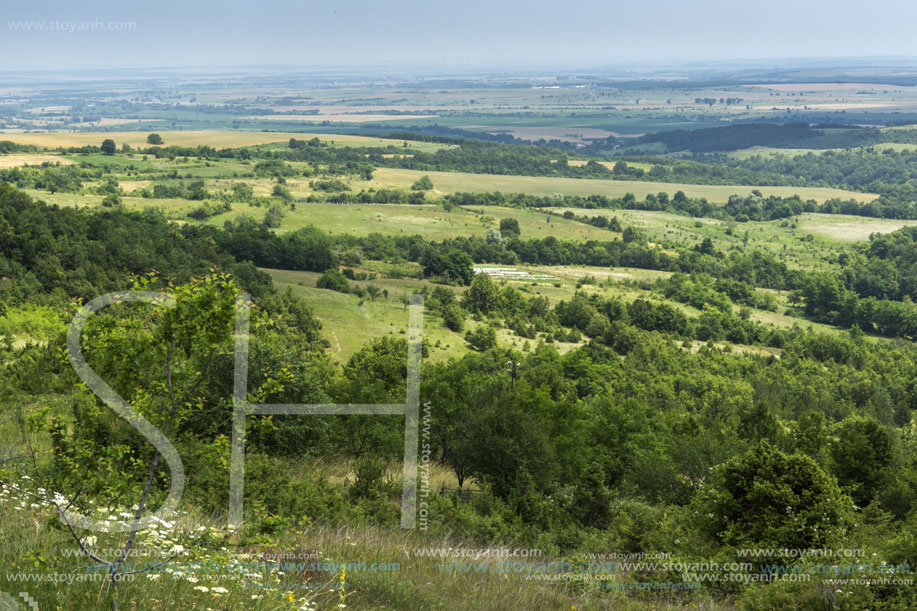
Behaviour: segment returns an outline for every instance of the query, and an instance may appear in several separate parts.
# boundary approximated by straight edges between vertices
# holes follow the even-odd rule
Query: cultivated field
[[[206,145],[215,148],[230,148],[287,142],[292,138],[303,140],[317,137],[324,142],[353,146],[370,146],[377,147],[402,144],[397,140],[350,135],[294,132],[229,131],[190,130],[186,131],[162,131],[151,129],[143,132],[62,132],[40,133],[0,133],[0,140],[6,140],[22,144],[29,144],[47,148],[76,147],[101,144],[102,140],[109,138],[114,140],[118,145],[127,144],[133,147],[147,147],[146,138],[148,133],[155,132],[161,134],[165,146],[197,146]],[[436,150],[444,146],[434,143],[411,142],[414,148],[422,150]]]
[[[33,154],[10,154],[6,155],[0,155],[0,169],[6,169],[28,165],[39,165],[45,163],[59,163],[63,165],[67,165],[72,163],[72,161],[57,155]]]

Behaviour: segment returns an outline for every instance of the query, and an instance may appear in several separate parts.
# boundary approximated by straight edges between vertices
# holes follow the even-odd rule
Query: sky
[[[0,20],[0,71],[55,71],[80,69],[283,65],[310,68],[355,66],[559,68],[705,60],[837,57],[917,56],[917,39],[912,32],[917,19],[917,2],[910,0],[773,0],[762,2],[726,0],[648,0],[644,1],[578,0],[563,3],[556,0],[237,0],[32,0],[28,2],[5,1]]]

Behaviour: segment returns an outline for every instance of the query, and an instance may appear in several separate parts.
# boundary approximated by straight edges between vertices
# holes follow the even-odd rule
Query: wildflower
[[[215,587],[210,589],[212,593],[221,594],[228,593],[228,589],[221,587]]]
[[[196,586],[192,589],[200,591],[205,593],[209,591],[209,588],[205,586]]]

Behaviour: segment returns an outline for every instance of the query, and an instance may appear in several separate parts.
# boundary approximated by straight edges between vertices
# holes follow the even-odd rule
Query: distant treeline
[[[26,145],[20,144],[10,141],[0,141],[0,154],[25,153],[34,153],[39,151],[38,147],[31,145]]]
[[[693,130],[679,130],[649,134],[633,139],[610,138],[594,142],[586,151],[594,153],[620,148],[625,149],[661,143],[667,152],[691,151],[697,153],[724,152],[740,150],[756,146],[820,149],[861,147],[884,143],[896,143],[917,144],[917,130],[885,130],[847,125],[812,125],[808,123],[793,122],[784,124],[764,123],[751,123]]]
[[[827,151],[823,153],[810,153],[803,155],[757,155],[741,160],[720,156],[712,161],[756,173],[791,175],[811,185],[821,185],[881,194],[891,203],[911,203],[917,199],[917,150],[905,150],[899,151],[868,148],[854,151]],[[910,134],[917,144],[917,129],[881,133]]]

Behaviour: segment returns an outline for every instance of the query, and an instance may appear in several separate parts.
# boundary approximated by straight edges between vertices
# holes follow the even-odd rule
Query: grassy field
[[[148,132],[135,131],[129,132],[64,132],[42,133],[0,133],[0,139],[47,148],[70,147],[77,147],[89,145],[100,145],[105,138],[113,139],[118,145],[127,144],[133,147],[148,147],[146,140],[147,134],[151,132],[159,133],[163,139],[164,145],[187,146],[207,145],[219,149],[285,142],[292,138],[301,139],[311,139],[316,137],[325,142],[348,146],[378,146],[400,145],[401,141],[388,139],[349,135],[292,132],[227,131],[207,130],[181,131],[160,131],[151,128]],[[412,147],[419,150],[438,150],[444,146],[436,143],[411,142]]]
[[[717,249],[727,252],[733,248],[743,247],[770,252],[791,267],[806,269],[835,269],[830,262],[853,242],[867,239],[871,233],[887,233],[908,225],[916,225],[917,221],[902,221],[840,215],[805,213],[795,219],[760,222],[735,223],[713,219],[699,219],[663,212],[619,210],[598,210],[557,208],[558,213],[568,210],[580,215],[617,217],[623,226],[633,226],[645,232],[650,239],[664,245],[672,243],[697,244],[708,236],[712,239]]]
[[[800,230],[809,232],[834,241],[843,242],[852,242],[865,240],[873,233],[890,233],[903,227],[917,225],[917,220],[902,220],[878,219],[844,215],[829,215],[805,213],[799,216],[798,226]]]
[[[312,204],[298,203],[295,210],[287,212],[277,232],[283,233],[312,225],[335,234],[344,233],[363,236],[375,233],[394,235],[419,235],[432,240],[442,240],[459,236],[485,236],[488,229],[497,229],[502,218],[517,218],[523,238],[542,238],[553,236],[560,239],[583,240],[610,240],[621,235],[614,232],[532,210],[494,207],[455,208],[449,212],[437,205],[368,204],[363,205]],[[210,218],[208,222],[218,225],[242,213],[249,213],[260,219],[265,210],[236,204],[233,211]],[[131,197],[128,205],[149,205],[152,200],[137,200]],[[176,208],[193,203],[174,199]]]
[[[565,195],[605,195],[609,197],[621,197],[630,192],[641,200],[647,195],[665,192],[672,194],[680,190],[690,197],[704,198],[713,203],[725,203],[731,195],[748,195],[754,190],[758,190],[765,196],[774,195],[784,197],[798,195],[804,200],[813,199],[821,203],[831,198],[854,199],[865,202],[875,200],[878,195],[859,193],[832,188],[701,185],[636,181],[495,175],[452,172],[429,172],[392,168],[378,168],[370,185],[379,188],[407,188],[424,174],[429,175],[434,185],[434,193],[477,192],[500,191],[507,193],[525,193],[542,196]]]
[[[388,298],[381,296],[374,301],[360,299],[355,295],[315,288],[319,273],[281,270],[265,270],[270,274],[277,288],[283,290],[289,287],[309,305],[323,325],[323,335],[331,344],[328,352],[336,361],[345,362],[360,347],[372,338],[388,334],[403,336],[408,327],[408,312],[398,299],[399,294],[417,292],[424,283],[418,280],[381,278],[376,280],[355,283],[362,286],[373,284],[390,292]],[[428,314],[424,322],[424,336],[430,344],[430,359],[439,360],[460,356],[465,350],[465,342],[460,336],[445,328],[439,318]]]

